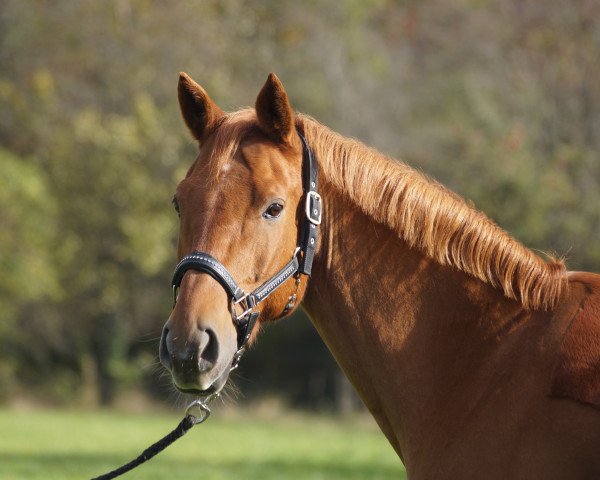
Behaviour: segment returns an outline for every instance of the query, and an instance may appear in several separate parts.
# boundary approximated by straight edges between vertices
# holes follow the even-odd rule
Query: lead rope
[[[178,439],[184,435],[194,426],[207,420],[210,415],[211,411],[208,405],[218,394],[214,394],[203,399],[198,399],[193,402],[187,407],[185,416],[173,431],[172,431],[142,452],[137,458],[110,472],[93,478],[90,480],[108,480],[113,479],[133,469],[149,460],[165,449]]]

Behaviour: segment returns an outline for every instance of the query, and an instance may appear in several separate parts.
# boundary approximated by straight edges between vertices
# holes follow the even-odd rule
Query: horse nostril
[[[201,335],[203,340],[200,345],[199,352],[199,363],[200,371],[204,371],[208,370],[214,366],[218,358],[219,348],[217,337],[212,329],[205,329]]]
[[[219,353],[219,344],[214,330],[210,329],[203,329],[199,328],[184,336],[175,336],[166,325],[162,333],[159,348],[159,356],[161,364],[175,375],[192,376],[209,371],[216,365]]]
[[[167,339],[169,332],[169,330],[166,326],[163,330],[160,341],[159,350],[159,358],[162,365],[169,370],[172,368],[171,356],[168,347]]]

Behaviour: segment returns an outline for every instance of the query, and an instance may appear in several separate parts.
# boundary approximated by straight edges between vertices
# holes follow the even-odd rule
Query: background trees
[[[295,106],[346,135],[354,136],[433,175],[469,199],[530,247],[567,255],[571,269],[600,270],[600,162],[600,5],[594,1],[464,0],[267,1],[215,0],[152,3],[144,0],[78,1],[6,0],[0,4],[0,376],[2,399],[37,392],[52,400],[110,403],[119,390],[137,388],[156,390],[156,342],[170,306],[169,278],[175,259],[176,217],[169,206],[173,188],[194,157],[195,148],[179,118],[175,92],[178,71],[185,70],[195,77],[226,110],[252,103],[269,70],[279,73]],[[340,387],[335,366],[307,322],[298,318],[270,328],[244,365],[252,382],[239,381],[245,392],[273,390],[300,404],[335,404]]]

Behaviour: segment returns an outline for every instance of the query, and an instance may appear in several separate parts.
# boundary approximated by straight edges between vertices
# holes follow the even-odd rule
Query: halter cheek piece
[[[246,348],[246,344],[256,323],[259,313],[254,311],[255,307],[264,300],[288,279],[292,277],[296,277],[296,289],[299,284],[301,274],[310,275],[318,237],[318,227],[321,222],[322,212],[322,201],[318,192],[318,166],[316,160],[303,135],[298,131],[303,147],[302,174],[305,207],[300,228],[298,245],[294,251],[291,259],[282,269],[252,292],[246,293],[242,290],[223,264],[207,253],[195,251],[183,257],[176,267],[172,281],[174,304],[176,303],[178,289],[187,270],[194,270],[209,274],[221,285],[228,295],[232,320],[236,328],[238,348],[234,356],[231,369],[235,369]],[[294,306],[296,299],[296,292],[290,298],[283,313],[287,313]],[[239,307],[243,311],[238,314]]]

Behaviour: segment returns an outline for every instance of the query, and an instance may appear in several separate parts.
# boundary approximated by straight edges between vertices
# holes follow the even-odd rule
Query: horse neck
[[[324,209],[321,243],[316,258],[304,305],[319,333],[402,459],[409,453],[421,449],[427,425],[442,423],[453,403],[463,403],[460,386],[468,382],[474,365],[482,363],[493,348],[491,343],[511,329],[511,325],[524,319],[528,315],[517,302],[507,299],[496,289],[456,269],[441,265],[399,239],[397,234],[364,214],[343,195],[332,187],[325,178],[322,182]]]

